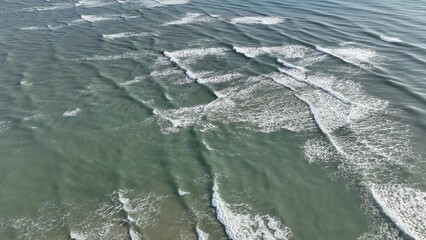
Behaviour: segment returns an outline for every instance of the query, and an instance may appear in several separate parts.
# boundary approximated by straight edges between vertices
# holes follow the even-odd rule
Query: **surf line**
[[[356,103],[354,103],[349,99],[343,96],[342,96],[338,93],[331,90],[318,85],[310,81],[305,77],[299,77],[281,68],[278,68],[279,72],[284,74],[296,81],[306,84],[314,88],[314,89],[318,89],[333,97],[334,98],[343,103],[350,106],[356,105]],[[296,65],[294,68],[298,69],[301,67],[296,67]],[[293,91],[296,89],[292,89]],[[287,86],[286,86],[287,88],[289,87]]]
[[[419,224],[424,220],[415,219],[416,223],[411,225],[406,222],[400,220],[401,216],[392,209],[386,208],[386,204],[380,197],[377,190],[376,184],[372,183],[365,183],[360,186],[364,188],[372,195],[375,202],[380,206],[382,213],[388,217],[396,226],[399,230],[412,237],[415,239],[423,239],[423,236],[418,234],[420,233],[415,230],[419,227],[414,224]],[[318,116],[317,112],[317,108],[307,99],[300,95],[298,90],[293,87],[280,82],[273,80],[276,82],[284,86],[294,92],[296,97],[304,103],[306,104],[316,124],[322,133],[324,134],[328,141],[334,148],[341,157],[340,162],[343,165],[347,165],[345,160],[349,161],[353,158],[350,153],[347,153],[339,143],[339,141],[334,135],[333,137],[332,131],[328,130],[326,126],[324,126]]]
[[[124,213],[126,221],[125,220],[125,225],[127,229],[128,235],[131,240],[139,240],[141,239],[140,235],[136,229],[135,221],[130,215],[132,208],[130,202],[130,200],[124,196],[124,192],[120,191],[118,193],[118,200]]]
[[[181,64],[178,59],[174,56],[172,52],[170,52],[164,51],[163,53],[169,60],[171,62],[174,64],[185,74],[188,79],[193,81],[200,85],[204,86],[209,92],[210,94],[216,98],[215,100],[219,99],[220,97],[209,85],[202,83],[202,80],[201,82],[199,77],[198,77],[191,71],[186,67]],[[204,106],[203,112],[205,111],[205,107]]]
[[[348,60],[341,56],[332,52],[325,48],[321,47],[317,45],[315,45],[315,50],[316,50],[322,53],[333,57],[351,65],[366,71],[369,69],[360,64],[358,64],[352,61]]]

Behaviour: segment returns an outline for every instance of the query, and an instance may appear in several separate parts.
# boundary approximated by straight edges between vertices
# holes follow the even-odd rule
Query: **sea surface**
[[[327,0],[93,0],[0,0],[0,239],[61,240],[209,239],[380,240],[387,239],[426,240],[426,1],[372,0],[347,1]]]

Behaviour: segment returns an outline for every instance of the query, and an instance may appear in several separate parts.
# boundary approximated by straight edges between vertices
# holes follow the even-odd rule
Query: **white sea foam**
[[[256,24],[269,25],[273,25],[281,23],[285,21],[285,19],[281,17],[257,17],[251,16],[249,17],[239,17],[231,19],[230,22],[234,24]]]
[[[171,123],[171,126],[166,126],[163,132],[175,132],[185,127],[194,125],[199,122],[202,115],[203,109],[204,111],[204,106],[200,106],[186,107],[178,109],[160,110],[155,109],[154,114]]]
[[[32,83],[24,80],[20,82],[20,85],[27,86],[31,86],[34,84]]]
[[[40,119],[47,117],[43,114],[39,113],[37,114],[36,114],[23,118],[23,121],[28,121]]]
[[[196,228],[197,238],[199,240],[208,240],[209,234],[208,234],[204,232],[197,226]]]
[[[229,123],[241,123],[242,125],[259,131],[266,132],[276,131],[280,129],[288,129],[294,131],[307,131],[314,126],[306,107],[302,103],[298,102],[296,97],[267,78],[259,77],[255,77],[247,80],[241,85],[215,92],[215,94],[218,98],[208,104],[191,107],[161,111],[160,116],[171,124],[160,123],[163,128],[164,132],[175,132],[184,127],[197,125],[200,126],[205,126],[206,121]],[[253,98],[253,96],[263,96],[258,98]]]
[[[295,69],[302,73],[306,71],[306,69],[302,67],[297,66],[283,60],[278,58],[277,61],[277,62],[281,64],[285,67],[292,69]]]
[[[204,57],[208,55],[223,55],[227,53],[229,49],[223,48],[194,48],[190,49],[186,49],[170,52],[164,52],[167,57],[176,59],[177,58],[181,59],[182,58],[197,58]]]
[[[163,24],[164,25],[182,25],[186,24],[203,23],[211,22],[215,20],[215,18],[213,18],[207,15],[205,15],[198,13],[187,13],[184,17],[178,20],[170,22]]]
[[[75,231],[70,231],[70,237],[71,239],[80,240],[84,240],[88,239],[87,236],[86,236],[82,233]]]
[[[32,217],[22,217],[5,221],[0,224],[0,231],[13,227],[17,239],[30,239],[34,240],[57,239],[71,239],[83,240],[100,239],[111,240],[128,239],[137,240],[142,239],[136,228],[144,229],[152,227],[156,223],[161,212],[161,204],[167,196],[153,193],[141,195],[137,194],[130,190],[120,190],[106,196],[102,199],[90,201],[84,204],[75,205],[71,204],[44,203],[38,210],[36,215]],[[128,222],[131,224],[126,225],[122,222]],[[127,216],[123,217],[123,210]]]
[[[309,49],[303,46],[299,45],[283,45],[285,46],[263,47],[238,47],[234,46],[233,49],[238,53],[242,54],[248,58],[252,58],[256,57],[260,55],[268,55],[266,54],[277,56],[281,56],[287,58],[303,58]]]
[[[325,48],[318,46],[316,46],[316,50],[337,58],[342,60],[343,61],[362,68],[364,68],[367,66],[364,64],[373,65],[374,65],[379,56],[378,55],[375,51],[368,49],[352,47],[329,48]]]
[[[125,53],[116,55],[104,56],[96,56],[83,58],[83,60],[92,61],[107,61],[112,60],[131,59],[135,59],[133,60],[139,59],[151,53],[145,52],[127,52]]]
[[[194,60],[203,58],[208,55],[213,55],[220,56],[225,54],[227,50],[228,49],[222,48],[197,48],[193,49],[188,49],[171,52],[164,51],[164,55],[187,75],[187,79],[188,79],[192,81],[198,81],[198,77],[189,69],[181,62],[187,63],[188,61],[191,62],[196,61]]]
[[[55,3],[50,6],[36,7],[34,8],[38,11],[47,11],[56,10],[69,9],[74,7],[75,5],[72,3]]]
[[[138,77],[137,77],[131,80],[126,81],[122,83],[119,84],[122,86],[128,86],[142,81],[146,78],[144,76],[140,76]]]
[[[79,18],[79,19],[72,20],[72,21],[67,23],[68,26],[73,26],[81,24],[87,22],[83,19]]]
[[[79,108],[74,109],[76,110],[67,111],[63,113],[63,116],[66,117],[71,117],[76,116],[80,113],[81,113],[82,110]]]
[[[350,105],[354,104],[352,101],[339,93],[330,89],[326,86],[322,86],[321,84],[316,83],[303,75],[302,73],[281,69],[278,70],[282,73],[283,73],[297,81],[307,84],[312,87],[321,90],[340,101],[345,104]]]
[[[166,6],[169,5],[179,5],[186,4],[190,2],[190,0],[115,0],[118,2],[122,4],[140,4],[144,6],[149,8]]]
[[[332,161],[332,159],[336,156],[336,152],[334,148],[329,143],[322,139],[309,139],[305,144],[303,148],[305,156],[307,159],[309,163],[315,163],[328,161]]]
[[[373,197],[380,206],[386,215],[404,232],[408,235],[417,240],[422,240],[426,239],[426,193],[419,190],[402,185],[396,184],[388,184],[386,185],[373,185],[372,190]]]
[[[179,195],[182,196],[190,194],[190,192],[185,191],[179,188],[178,191]]]
[[[202,105],[177,109],[172,109],[164,111],[157,110],[158,116],[164,120],[160,124],[163,128],[163,132],[175,132],[182,128],[189,126],[208,126],[208,121],[218,121],[226,123],[242,123],[247,127],[266,132],[275,131],[281,129],[287,129],[295,131],[313,129],[313,123],[309,116],[307,109],[303,104],[298,102],[296,97],[287,91],[283,94],[281,88],[267,77],[254,77],[245,80],[231,88],[227,88],[221,91],[213,92],[218,98],[210,103]],[[173,52],[165,52],[164,54],[173,62],[190,78],[201,84],[230,81],[231,80],[240,78],[241,74],[234,72],[221,75],[210,72],[194,73],[187,67],[187,63],[182,63],[184,59],[188,58],[192,64],[192,59],[209,54],[224,54],[227,49],[222,49],[218,50],[214,48],[212,49],[192,49]],[[263,96],[259,100],[251,96]]]
[[[289,239],[293,236],[291,230],[287,226],[283,225],[279,219],[268,215],[257,215],[250,207],[239,204],[237,205],[232,205],[225,202],[221,197],[218,191],[218,186],[216,182],[213,188],[212,205],[216,209],[217,219],[222,223],[225,228],[226,233],[229,238],[234,240],[241,239],[253,240],[258,239],[272,240],[281,239]]]
[[[110,14],[112,15],[81,15],[81,18],[86,21],[93,23],[104,21],[118,20],[122,19],[129,18],[129,16],[126,15],[116,15]],[[134,16],[132,17],[137,17],[138,16]],[[130,16],[131,17],[133,16]]]
[[[150,76],[157,78],[166,77],[172,75],[177,75],[182,73],[182,71],[175,68],[168,68],[170,69],[154,71],[150,73]]]
[[[9,127],[9,123],[11,122],[7,121],[0,121],[0,132],[1,132],[8,129]]]
[[[78,7],[83,7],[88,8],[97,7],[106,6],[111,4],[114,2],[102,0],[79,0],[75,5]]]
[[[136,37],[148,36],[151,34],[147,33],[129,32],[120,32],[122,33],[107,34],[103,34],[103,36],[104,38],[112,40],[125,38]]]
[[[402,40],[396,37],[389,37],[384,35],[380,35],[380,39],[387,42],[394,43],[402,43]]]
[[[243,74],[236,72],[231,72],[233,73],[229,73],[220,75],[214,75],[210,77],[205,77],[199,78],[198,82],[200,83],[207,84],[215,84],[220,83],[227,82],[240,78],[244,76]]]
[[[34,26],[30,26],[28,27],[22,27],[21,30],[46,30],[49,28],[45,27]]]

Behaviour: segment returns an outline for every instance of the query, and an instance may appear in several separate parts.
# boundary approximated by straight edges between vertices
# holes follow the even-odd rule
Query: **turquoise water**
[[[0,19],[0,239],[328,239],[426,239],[426,151],[423,146],[426,141],[426,48],[425,5],[416,1],[358,1],[354,3],[339,1],[291,1],[145,0],[17,1],[2,0]]]

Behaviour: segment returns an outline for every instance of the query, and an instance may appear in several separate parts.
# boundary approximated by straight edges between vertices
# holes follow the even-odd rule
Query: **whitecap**
[[[233,48],[235,52],[242,54],[248,58],[253,58],[262,55],[266,55],[268,54],[278,56],[276,55],[281,56],[287,58],[303,58],[306,54],[309,49],[303,46],[299,45],[284,45],[284,46],[262,47],[241,47],[234,46]]]
[[[117,20],[121,19],[121,16],[119,15],[81,15],[81,18],[86,21],[93,23],[102,21]]]
[[[41,11],[47,11],[56,10],[69,9],[74,7],[75,5],[71,3],[56,3],[49,6],[39,7],[35,7],[36,10]]]
[[[145,77],[141,76],[137,77],[131,80],[121,83],[119,84],[122,86],[128,86],[142,81],[142,79],[143,81]]]
[[[191,193],[186,191],[185,191],[179,188],[178,190],[178,194],[181,196],[187,195]]]
[[[316,45],[316,50],[334,57],[353,65],[361,68],[365,68],[367,66],[364,64],[375,65],[379,57],[379,55],[373,50],[363,48],[351,47],[328,48],[324,48]]]
[[[114,2],[109,1],[95,0],[78,0],[78,1],[75,5],[78,7],[82,7],[89,8],[105,6],[112,4]]]
[[[125,53],[116,55],[102,56],[96,56],[83,58],[83,60],[92,61],[106,61],[115,60],[128,59],[132,59],[134,60],[139,59],[147,55],[149,53],[145,52],[127,52]]]
[[[151,34],[147,33],[143,33],[145,32],[140,33],[136,32],[120,32],[122,33],[107,34],[103,34],[103,36],[104,38],[112,40],[124,38],[137,37],[148,36]]]
[[[83,111],[79,108],[76,108],[76,109],[69,111],[64,112],[63,115],[65,117],[71,117],[76,116]]]
[[[20,82],[20,85],[27,86],[31,86],[34,84],[32,83],[24,80]]]
[[[187,13],[184,17],[178,20],[162,24],[165,26],[170,25],[182,25],[186,24],[203,23],[211,22],[215,20],[215,18],[198,13]]]
[[[249,17],[239,17],[231,19],[230,22],[233,24],[256,24],[269,25],[273,25],[281,23],[285,21],[285,18],[279,17],[259,17],[251,16]]]
[[[402,40],[396,37],[389,37],[384,35],[380,35],[380,39],[387,42],[394,43],[402,43]]]
[[[199,227],[199,226],[196,227],[197,239],[200,240],[208,240],[209,234],[206,233],[202,231]]]
[[[222,223],[229,238],[235,240],[241,239],[252,240],[258,239],[273,240],[279,239],[286,240],[291,238],[293,234],[292,235],[291,229],[284,225],[278,218],[267,215],[260,215],[255,213],[250,207],[241,204],[233,205],[226,203],[221,197],[218,191],[218,186],[216,182],[213,188],[212,205],[216,210],[217,217],[218,221]]]

